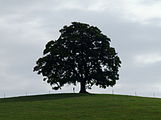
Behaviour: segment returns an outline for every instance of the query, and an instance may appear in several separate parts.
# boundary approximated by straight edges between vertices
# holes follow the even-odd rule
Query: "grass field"
[[[0,99],[0,120],[161,120],[161,99],[155,98],[148,98],[128,96],[116,95],[104,95],[84,94],[52,94],[48,95],[43,95],[23,97],[12,98]]]

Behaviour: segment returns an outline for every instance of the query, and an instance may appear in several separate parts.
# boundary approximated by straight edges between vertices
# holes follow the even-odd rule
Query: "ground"
[[[0,99],[0,120],[160,120],[161,118],[161,99],[157,98],[149,98],[129,96],[115,95],[108,95],[103,94],[99,95],[93,94],[50,94],[48,95],[44,95],[32,96],[12,98]]]

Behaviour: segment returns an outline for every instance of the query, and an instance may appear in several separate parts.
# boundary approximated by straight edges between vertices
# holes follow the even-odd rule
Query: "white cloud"
[[[131,19],[139,22],[139,21],[143,23],[147,23],[150,22],[148,21],[152,19],[156,19],[160,18],[161,20],[161,1],[156,1],[152,3],[154,4],[143,4],[145,3],[138,1],[134,1],[136,2],[126,2],[126,4],[124,5],[126,5],[125,9],[127,12],[129,18]]]
[[[143,55],[139,55],[135,56],[135,58],[134,59],[137,64],[153,64],[159,62],[161,62],[161,55],[157,54],[145,54]]]

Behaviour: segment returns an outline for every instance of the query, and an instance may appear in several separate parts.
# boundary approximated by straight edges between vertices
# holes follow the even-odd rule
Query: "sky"
[[[65,25],[69,25],[74,21],[86,23],[99,28],[102,32],[104,34],[111,38],[111,46],[115,48],[122,62],[121,68],[119,72],[120,78],[114,87],[110,87],[106,89],[99,88],[95,86],[88,92],[111,94],[112,92],[116,94],[133,95],[151,97],[161,97],[161,32],[161,0],[85,0],[13,0],[0,0],[0,97],[5,97],[40,94],[57,93],[67,93],[72,92],[73,85],[66,85],[60,90],[56,91],[52,90],[50,85],[43,81],[41,76],[33,72],[33,68],[36,64],[37,59],[41,57],[46,43],[51,40],[55,40],[60,36],[59,30]],[[79,84],[75,88],[77,93],[79,91]]]

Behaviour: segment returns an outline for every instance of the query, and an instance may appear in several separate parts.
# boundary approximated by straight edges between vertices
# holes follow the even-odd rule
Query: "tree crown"
[[[38,59],[39,60],[35,63],[38,64],[34,67],[34,71],[36,71],[44,76],[44,80],[46,80],[49,84],[53,86],[53,89],[57,90],[67,83],[76,85],[77,82],[83,83],[90,88],[95,84],[103,88],[105,88],[109,86],[113,86],[119,78],[119,76],[118,71],[121,64],[121,62],[114,48],[110,46],[110,40],[107,36],[102,34],[102,33],[97,27],[91,26],[87,24],[78,22],[71,22],[73,23],[69,26],[64,26],[60,31],[61,35],[58,39],[54,41],[52,40],[47,43],[43,53],[44,56]]]

